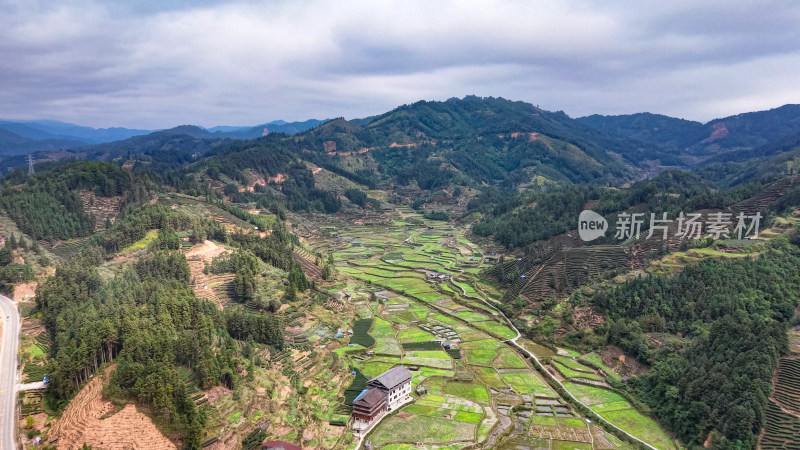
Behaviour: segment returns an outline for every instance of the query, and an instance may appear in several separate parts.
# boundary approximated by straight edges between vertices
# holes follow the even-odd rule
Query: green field
[[[624,397],[614,392],[605,389],[593,387],[575,383],[565,382],[563,384],[567,390],[581,402],[587,405],[593,405],[627,401]]]
[[[476,367],[476,373],[477,379],[488,386],[488,387],[498,389],[506,386],[506,383],[500,378],[500,374],[493,368],[489,367]]]
[[[437,339],[436,336],[428,332],[415,327],[397,332],[397,338],[402,342],[414,342],[430,340]]]
[[[397,207],[394,216],[380,226],[355,226],[343,223],[322,227],[331,239],[321,241],[315,252],[326,255],[330,249],[342,273],[352,277],[347,288],[366,296],[381,290],[390,291],[379,301],[357,305],[360,317],[376,317],[362,339],[375,338],[374,357],[364,359],[364,350],[348,355],[345,350],[337,350],[367,377],[372,377],[397,364],[419,367],[413,371],[412,387],[425,387],[428,393],[384,420],[368,437],[375,447],[395,450],[416,448],[417,442],[428,448],[461,448],[479,437],[486,438],[498,419],[478,405],[491,405],[498,392],[510,386],[516,393],[558,398],[557,394],[537,372],[530,368],[525,358],[501,341],[515,337],[516,333],[504,322],[493,317],[498,313],[479,300],[487,293],[496,301],[502,294],[495,286],[486,286],[480,278],[483,255],[464,235],[463,230],[445,223],[427,221],[407,208]],[[653,425],[656,429],[645,435],[658,441],[661,430],[645,417],[633,410],[624,398],[610,391],[569,383],[565,383],[593,409],[637,433],[643,433],[642,426]],[[462,359],[454,359],[444,351],[419,345],[403,348],[403,344],[422,343],[441,338],[418,327],[439,325],[458,334]],[[592,369],[571,358],[579,357],[578,352],[562,349],[570,357],[557,357],[552,360],[566,376],[601,379]],[[559,427],[586,427],[581,417],[566,418],[546,417],[532,415],[529,423]],[[580,442],[535,440],[551,448],[592,448]],[[451,275],[454,280],[428,280],[420,268]],[[599,358],[587,355],[596,366]]]
[[[596,366],[601,368],[606,375],[618,381],[622,378],[619,375],[603,364],[602,359],[599,354],[593,353],[588,353],[590,354],[582,355],[580,359],[591,363]]]
[[[423,366],[440,369],[452,369],[453,367],[452,359],[449,358],[445,359],[433,357],[433,358],[407,356],[403,358],[402,363],[406,365],[416,365]]]
[[[495,367],[506,368],[526,368],[528,367],[524,360],[513,350],[510,348],[506,347],[499,350],[497,359],[495,362]]]
[[[611,423],[629,432],[639,438],[660,449],[674,448],[672,441],[656,422],[632,408],[622,396],[606,389],[587,386],[574,383],[565,382],[564,385],[566,389],[583,403],[587,405]],[[621,407],[628,405],[627,409]]]
[[[370,435],[370,439],[375,447],[379,448],[388,443],[406,442],[410,444],[421,442],[428,444],[435,444],[440,443],[445,444],[460,441],[473,441],[477,427],[474,423],[421,415],[413,415],[407,418],[400,418],[396,415],[388,418]]]
[[[500,377],[516,391],[522,394],[529,394],[547,396],[556,398],[557,394],[551,389],[547,383],[536,374],[532,372],[528,372],[524,373],[506,373],[500,374]]]
[[[561,372],[566,378],[577,378],[575,377],[590,379],[599,381],[603,381],[603,378],[593,373],[581,372],[573,370],[563,364],[558,360],[554,360],[550,363]]]
[[[469,363],[487,366],[490,366],[496,357],[499,349],[505,345],[493,339],[487,340],[473,341],[465,343],[461,346],[465,352],[465,358]]]
[[[489,395],[485,387],[477,383],[455,382],[451,381],[444,385],[444,393],[471,400],[479,403],[488,404],[489,402]]]

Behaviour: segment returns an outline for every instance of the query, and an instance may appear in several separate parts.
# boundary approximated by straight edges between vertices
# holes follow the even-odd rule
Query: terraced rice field
[[[356,359],[355,366],[368,378],[399,363],[412,368],[412,391],[415,401],[383,420],[366,438],[378,449],[416,448],[417,443],[438,448],[459,448],[473,442],[493,447],[498,444],[490,437],[502,424],[502,431],[512,427],[512,437],[520,433],[527,438],[535,420],[553,419],[547,425],[562,433],[543,441],[551,448],[582,448],[584,438],[590,442],[589,429],[583,421],[531,366],[504,341],[517,335],[481,299],[485,289],[473,275],[482,268],[483,256],[478,248],[465,239],[462,230],[451,228],[448,223],[424,221],[415,213],[401,210],[398,216],[381,226],[359,226],[346,223],[328,224],[319,231],[325,238],[318,240],[311,253],[332,254],[338,270],[361,283],[358,288],[375,294],[370,301],[361,301],[355,305],[361,319],[373,318],[368,335],[375,340],[374,346],[352,352],[336,350],[343,356]],[[634,428],[642,426],[638,419],[650,420],[631,409],[629,404],[597,401],[590,404],[608,413],[625,412],[614,419]],[[549,417],[524,417],[519,420],[520,428],[502,417],[512,416],[509,403],[531,406],[550,401]],[[585,378],[603,378],[570,357],[554,361],[566,372]],[[440,345],[446,341],[454,347],[446,352]]]
[[[580,401],[587,405],[594,411],[613,424],[644,440],[655,447],[661,449],[671,449],[675,447],[670,437],[664,433],[656,422],[635,410],[621,395],[606,389],[569,382],[564,382],[565,388]]]

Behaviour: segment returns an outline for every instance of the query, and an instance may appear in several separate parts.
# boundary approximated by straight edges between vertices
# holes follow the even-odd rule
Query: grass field
[[[152,241],[156,239],[158,235],[158,230],[151,230],[146,233],[145,237],[127,247],[123,249],[121,253],[146,249]]]

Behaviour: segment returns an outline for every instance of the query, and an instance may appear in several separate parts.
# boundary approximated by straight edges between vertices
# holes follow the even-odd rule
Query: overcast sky
[[[377,114],[416,100],[439,100],[471,94],[527,101],[548,110],[562,110],[574,117],[595,113],[619,114],[649,111],[700,121],[800,102],[800,1],[568,1],[379,1],[252,1],[226,2],[205,0],[91,1],[0,0],[0,119],[54,119],[97,127],[166,128],[182,124],[213,125],[254,125],[278,119],[290,121],[341,116],[352,118]]]

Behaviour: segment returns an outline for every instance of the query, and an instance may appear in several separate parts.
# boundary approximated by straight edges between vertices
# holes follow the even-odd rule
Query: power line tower
[[[29,154],[27,158],[28,162],[28,174],[33,176],[34,172],[33,158],[31,154]]]

